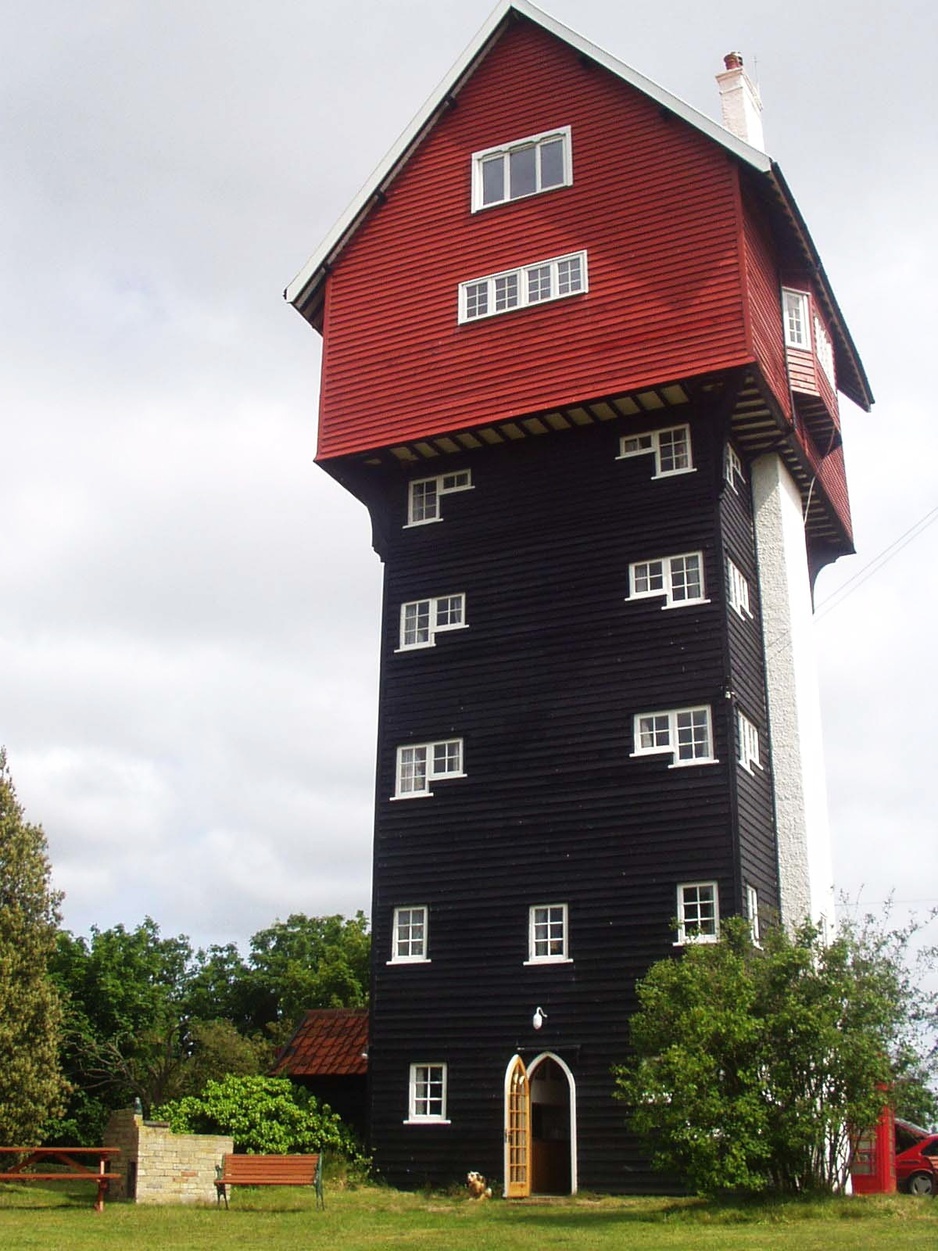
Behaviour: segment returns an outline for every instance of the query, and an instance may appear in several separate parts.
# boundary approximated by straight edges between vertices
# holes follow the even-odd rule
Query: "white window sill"
[[[695,598],[668,602],[662,606],[662,610],[678,609],[686,607],[707,604],[711,602],[708,598]]]
[[[444,519],[441,515],[436,517],[423,519],[419,521],[406,522],[403,527],[404,529],[417,527],[440,522]]]
[[[671,769],[685,768],[719,763],[719,758],[708,757],[706,758],[697,758],[689,760],[678,761],[674,761],[667,767]]]
[[[672,944],[673,947],[682,947],[695,945],[714,944],[719,941],[719,935],[703,935],[682,938]]]
[[[419,792],[411,792],[400,794],[395,794],[388,798],[392,801],[416,799],[427,797],[431,797],[435,793],[430,789]],[[463,772],[458,773],[453,772],[439,775],[433,778],[434,782],[447,781],[455,779],[465,779],[468,775]]]
[[[412,1117],[401,1122],[405,1125],[419,1125],[423,1126],[432,1125],[450,1125],[451,1121],[447,1118],[435,1117]]]
[[[657,480],[697,472],[697,466],[689,466],[691,467],[660,472],[653,474],[651,480]]]
[[[432,962],[429,957],[399,957],[386,961],[387,966],[413,965],[422,964],[428,964]]]
[[[750,611],[741,609],[735,605],[731,604],[730,607],[732,611],[734,611],[741,620],[747,619],[752,620],[754,614]]]
[[[435,640],[431,638],[427,643],[418,643],[396,647],[394,654],[428,649],[435,646]]]
[[[528,959],[523,962],[523,967],[534,966],[572,964],[573,960],[570,956],[558,957],[551,956],[547,957],[537,957]]]
[[[748,762],[737,761],[740,767],[751,776],[755,776],[753,766],[761,772],[765,770],[761,763],[752,761]]]

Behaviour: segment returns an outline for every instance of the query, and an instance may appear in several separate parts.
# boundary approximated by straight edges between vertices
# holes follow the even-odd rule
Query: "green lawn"
[[[850,1248],[928,1251],[938,1245],[938,1202],[905,1196],[736,1206],[689,1199],[579,1197],[565,1200],[472,1203],[462,1196],[406,1194],[387,1189],[327,1190],[325,1212],[316,1212],[312,1194],[300,1190],[235,1191],[230,1211],[211,1206],[154,1208],[111,1202],[100,1216],[92,1210],[93,1186],[63,1186],[53,1189],[36,1185],[0,1186],[0,1246],[7,1250],[32,1247],[45,1251],[106,1251],[109,1247],[137,1251],[200,1251],[205,1248],[251,1248],[260,1251],[307,1251],[319,1245],[331,1251],[373,1251],[378,1248],[415,1248],[419,1251],[480,1251],[571,1247],[639,1251],[736,1251],[835,1251]]]

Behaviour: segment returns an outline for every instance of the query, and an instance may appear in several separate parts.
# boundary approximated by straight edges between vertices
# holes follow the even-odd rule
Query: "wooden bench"
[[[317,1198],[317,1207],[324,1208],[321,1155],[269,1155],[225,1154],[222,1165],[216,1167],[216,1200],[218,1204],[224,1198],[226,1210],[228,1206],[227,1187],[235,1185],[246,1186],[314,1186]]]
[[[108,1171],[109,1160],[120,1152],[120,1148],[18,1147],[0,1147],[0,1181],[20,1182],[27,1181],[56,1181],[93,1180],[97,1188],[94,1206],[96,1212],[102,1212],[110,1181],[119,1179],[119,1174]],[[56,1166],[55,1170],[49,1169],[50,1164]]]

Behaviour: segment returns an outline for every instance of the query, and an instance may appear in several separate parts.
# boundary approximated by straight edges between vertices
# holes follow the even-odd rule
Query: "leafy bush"
[[[334,1151],[359,1162],[362,1158],[360,1147],[351,1131],[327,1105],[320,1105],[312,1095],[283,1078],[231,1075],[220,1081],[208,1081],[201,1095],[190,1095],[166,1104],[157,1110],[156,1115],[168,1121],[174,1132],[231,1135],[238,1151],[247,1153],[276,1154]]]

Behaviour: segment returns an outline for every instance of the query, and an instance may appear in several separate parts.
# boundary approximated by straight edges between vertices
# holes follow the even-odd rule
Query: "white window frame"
[[[815,312],[813,320],[815,347],[815,353],[820,366],[832,388],[836,391],[836,379],[832,340],[819,316]]]
[[[726,443],[724,473],[726,484],[738,495],[738,485],[744,485],[746,481],[742,460],[737,450],[731,443]]]
[[[560,189],[573,183],[571,126],[565,126],[520,139],[507,144],[478,151],[472,154],[471,199],[473,213]],[[534,148],[536,152],[535,165],[535,189],[515,196],[510,195],[510,167],[512,154],[526,148]],[[548,144],[559,139],[563,145],[563,181],[545,186],[541,186],[541,149]],[[501,157],[503,168],[503,187],[507,194],[499,198],[484,202],[483,166]]]
[[[464,469],[423,478],[411,480],[408,486],[408,519],[404,528],[432,523],[443,520],[440,501],[443,496],[452,493],[472,489],[471,470]],[[435,483],[434,506],[432,514],[417,516],[416,493],[415,488],[424,486],[429,483]]]
[[[738,756],[738,762],[743,769],[752,775],[753,767],[763,770],[760,756],[759,734],[757,727],[741,710],[737,708]]]
[[[759,912],[758,893],[757,888],[747,882],[745,887],[746,895],[746,916],[750,926],[750,932],[753,944],[757,946],[761,946],[761,926]]]
[[[677,887],[677,917],[678,925],[676,946],[682,946],[694,943],[716,943],[719,939],[720,915],[718,885],[716,881],[680,882]],[[705,918],[709,928],[707,932],[689,928],[699,926],[704,910],[709,904],[709,915]],[[702,898],[702,892],[710,892],[710,899]],[[696,892],[696,898],[691,899],[688,892]]]
[[[587,251],[583,250],[529,263],[515,268],[471,279],[458,284],[458,324],[464,324],[482,321],[511,312],[540,306],[587,293],[589,288]],[[574,262],[579,264],[579,282],[574,288],[561,291],[563,267]],[[538,296],[532,280],[535,271],[549,270],[550,295]],[[476,311],[472,301],[478,297],[474,289],[485,287],[486,311]],[[505,292],[511,287],[514,295],[509,304]],[[499,299],[504,302],[504,307],[498,307]]]
[[[662,610],[682,607],[709,602],[705,592],[703,552],[697,551],[632,563],[629,567],[629,599],[665,598]],[[677,562],[685,562],[696,559],[700,593],[695,596],[680,597],[682,566]]]
[[[446,1064],[421,1062],[409,1065],[408,1116],[404,1124],[449,1124],[447,1113],[448,1077]],[[439,1104],[439,1111],[429,1111],[432,1104]],[[439,1090],[439,1094],[429,1094],[435,1085]]]
[[[399,964],[430,963],[428,953],[429,908],[425,905],[396,906],[393,913],[392,952],[388,964]],[[421,933],[419,938],[414,938],[412,932],[418,925]],[[417,920],[417,914],[421,914],[421,919]]]
[[[462,738],[452,738],[422,743],[399,745],[396,752],[396,778],[395,793],[391,798],[396,800],[426,797],[432,795],[431,783],[442,779],[463,778],[464,746]],[[459,767],[438,769],[436,759],[439,748],[444,750],[444,764],[455,758]],[[417,790],[412,784],[418,779],[415,770],[419,757],[419,753],[423,753],[422,769],[423,787]]]
[[[412,601],[402,602],[400,613],[400,627],[398,652],[418,650],[434,646],[437,633],[467,628],[466,611],[466,593],[451,594]],[[408,612],[411,608],[426,618],[427,626],[418,628],[420,633],[425,633],[427,637],[411,642],[407,642]],[[441,614],[453,612],[451,605],[458,601],[459,621],[440,621]]]
[[[750,602],[750,594],[748,580],[732,559],[726,557],[728,601],[730,606],[742,618],[753,618]]]
[[[782,287],[782,312],[785,346],[806,351],[812,351],[811,335],[810,300],[808,292],[792,288]]]
[[[689,423],[684,423],[676,426],[622,436],[619,441],[619,453],[616,459],[627,459],[648,454],[654,454],[655,471],[652,476],[653,480],[696,471],[693,461],[692,444]],[[682,443],[685,449],[686,463],[674,468],[663,468],[662,442],[667,443],[669,436],[683,435]]]
[[[670,768],[691,767],[719,762],[713,754],[713,737],[712,718],[710,706],[702,705],[693,707],[636,714],[633,720],[633,746],[632,757],[666,754],[673,756]],[[681,750],[689,745],[696,748],[696,733],[702,722],[705,732],[706,754],[681,757]],[[687,736],[687,730],[691,730],[691,739],[688,745]],[[644,724],[652,721],[654,725]]]
[[[566,903],[532,905],[529,910],[528,943],[528,958],[525,965],[567,963],[571,962],[569,954],[569,911]],[[554,927],[559,926],[560,932],[560,950],[538,953],[538,945],[543,944],[550,949],[558,940],[554,935]],[[548,927],[546,937],[538,938],[537,930],[545,925]]]

